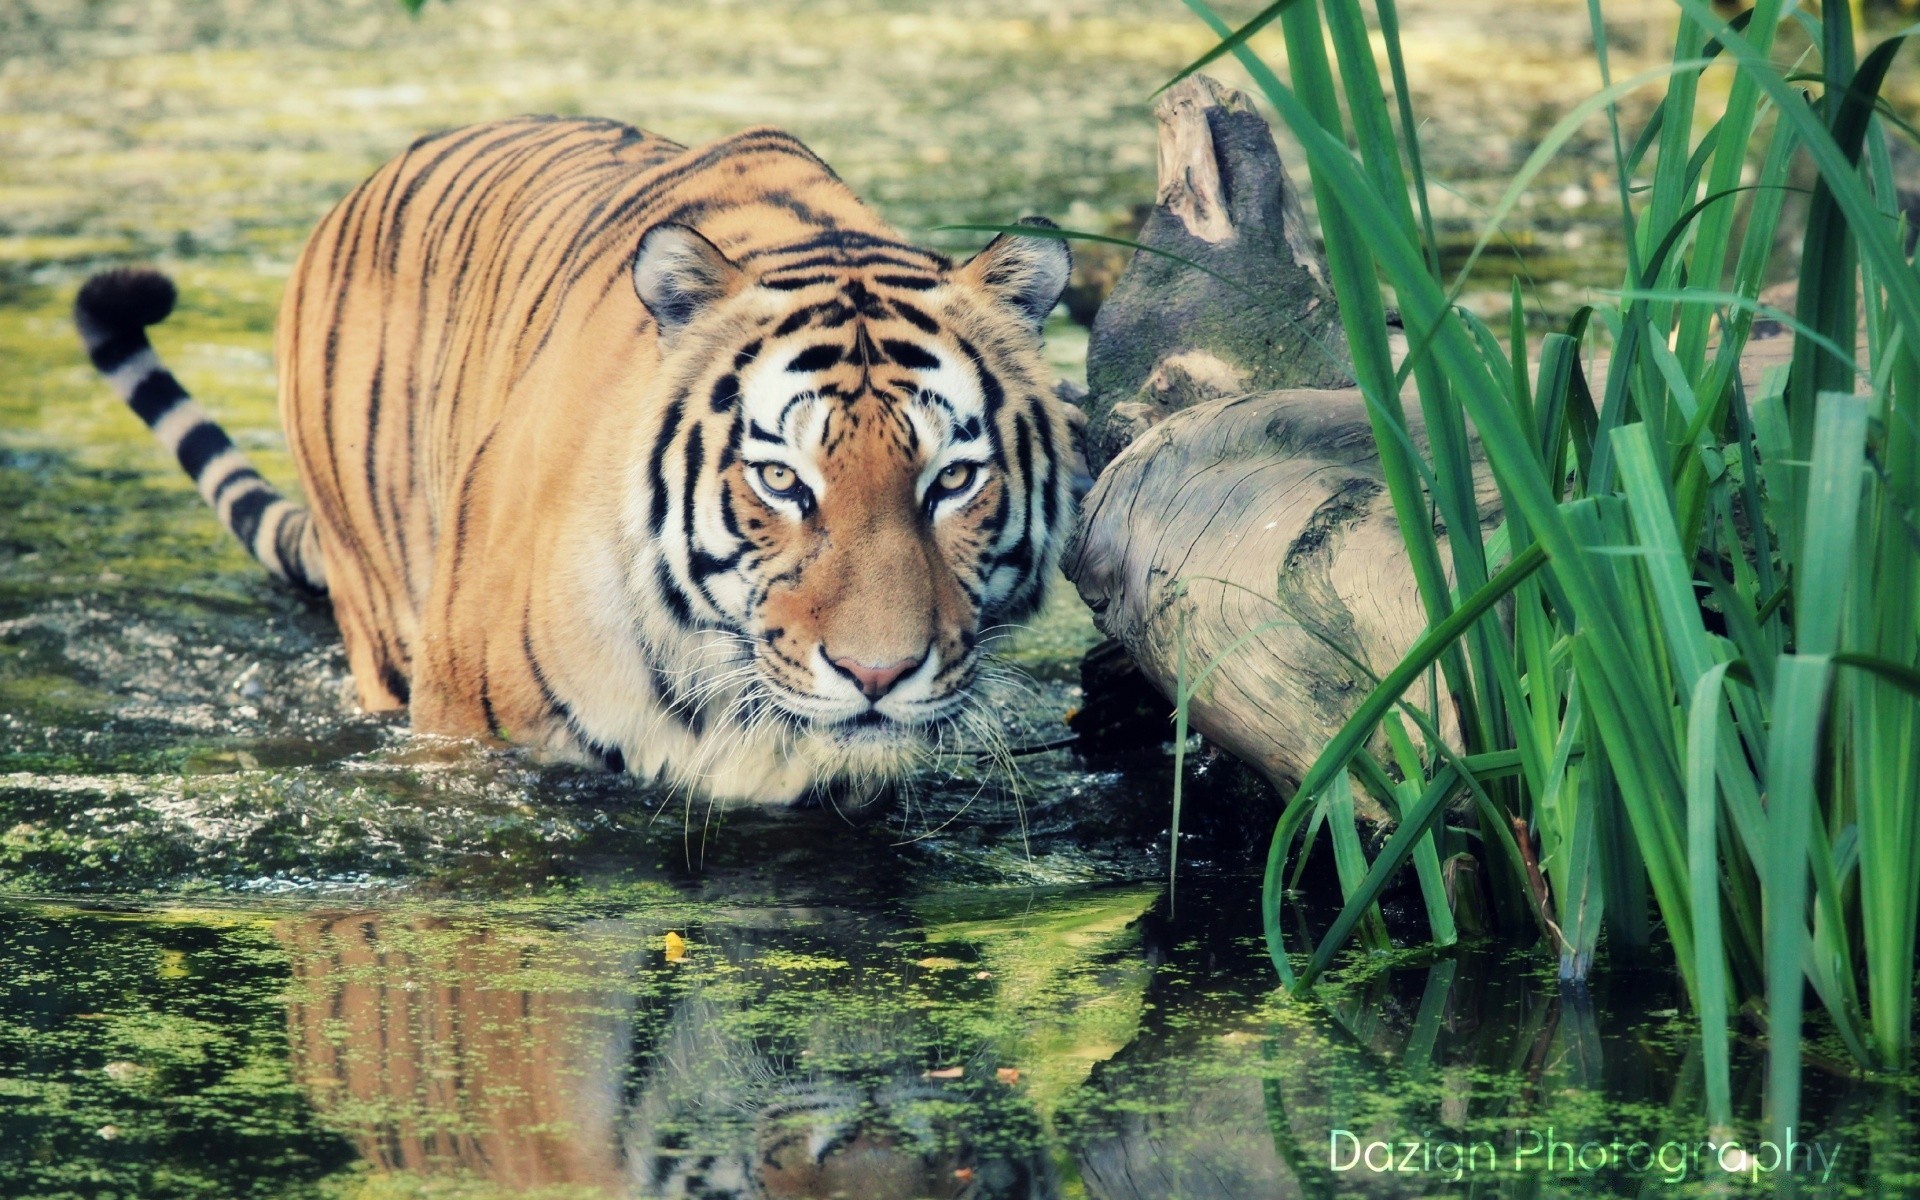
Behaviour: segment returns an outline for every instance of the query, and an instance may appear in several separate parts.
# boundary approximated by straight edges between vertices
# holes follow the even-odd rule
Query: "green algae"
[[[1514,1140],[1548,1128],[1569,1145],[1704,1140],[1687,1030],[1669,981],[1632,981],[1620,995],[1563,993],[1539,961],[1491,948],[1424,965],[1406,959],[1336,974],[1322,1000],[1293,1000],[1258,978],[1257,918],[1240,882],[1192,883],[1177,918],[1154,887],[915,893],[848,904],[769,908],[662,893],[642,904],[601,895],[596,905],[420,901],[331,909],[311,902],[106,910],[59,902],[5,905],[0,923],[0,1194],[12,1196],[628,1196],[695,1164],[715,1195],[733,1195],[724,1169],[828,1130],[932,1189],[966,1171],[975,1195],[1244,1197],[1254,1195],[1433,1194],[1448,1184],[1430,1169],[1360,1179],[1329,1164],[1330,1135],[1482,1142],[1500,1147],[1499,1164],[1470,1180],[1482,1194],[1723,1194],[1740,1183],[1716,1168],[1675,1181],[1622,1168],[1564,1171],[1513,1163]],[[1830,1086],[1817,1099],[1818,1136],[1849,1155],[1819,1194],[1868,1195],[1908,1177],[1914,1151],[1897,1137],[1913,1098]],[[1742,1053],[1739,1078],[1755,1078],[1759,1055]]]

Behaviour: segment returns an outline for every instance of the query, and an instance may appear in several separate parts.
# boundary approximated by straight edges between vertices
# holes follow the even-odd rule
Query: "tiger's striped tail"
[[[263,479],[225,433],[187,393],[156,356],[145,330],[169,316],[176,298],[176,287],[165,275],[147,268],[121,268],[94,275],[81,289],[75,301],[74,319],[92,362],[134,412],[175,456],[225,526],[267,570],[299,589],[317,594],[326,592],[325,572],[316,530],[306,508],[292,503]]]

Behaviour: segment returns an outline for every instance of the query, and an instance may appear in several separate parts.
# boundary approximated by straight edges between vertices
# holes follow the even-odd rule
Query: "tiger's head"
[[[1085,483],[1076,410],[1057,397],[1039,330],[1067,284],[1072,259],[1048,223],[1032,219],[1037,236],[1001,235],[965,264],[872,234],[837,230],[735,261],[694,229],[667,223],[645,233],[632,264],[633,283],[660,337],[659,413],[627,519],[636,554],[630,584],[659,600],[640,624],[663,669],[654,682],[665,703],[704,722],[778,733],[789,756],[806,762],[809,780],[895,775],[912,763],[933,732],[959,715],[981,670],[984,640],[1037,608],[1071,525],[1076,482]]]

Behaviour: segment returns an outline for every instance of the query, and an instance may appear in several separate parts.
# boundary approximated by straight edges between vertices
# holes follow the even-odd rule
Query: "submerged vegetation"
[[[1484,244],[1550,158],[1587,120],[1608,122],[1625,257],[1615,298],[1588,306],[1531,350],[1517,279],[1507,341],[1456,301],[1465,274],[1443,271],[1393,0],[1375,6],[1391,82],[1382,79],[1359,0],[1280,0],[1234,31],[1199,0],[1186,0],[1224,38],[1212,56],[1235,54],[1305,150],[1344,324],[1431,627],[1309,769],[1270,844],[1263,918],[1273,966],[1285,982],[1304,987],[1325,969],[1411,858],[1438,947],[1456,940],[1439,860],[1466,846],[1489,865],[1491,905],[1504,928],[1535,928],[1576,987],[1588,979],[1604,930],[1616,962],[1655,952],[1683,977],[1700,1029],[1707,1110],[1716,1128],[1732,1124],[1729,1049],[1738,1022],[1763,1028],[1769,1053],[1767,1118],[1775,1139],[1799,1124],[1807,990],[1856,1069],[1900,1073],[1912,1068],[1916,916],[1920,903],[1920,295],[1886,139],[1914,133],[1878,96],[1903,34],[1857,58],[1849,6],[1829,3],[1821,16],[1772,0],[1729,22],[1702,0],[1679,0],[1672,63],[1608,86],[1547,133],[1491,214]],[[1345,908],[1303,964],[1288,953],[1281,901],[1309,818],[1348,860]],[[1782,204],[1801,154],[1817,169],[1790,313],[1765,303]],[[1357,783],[1399,821],[1370,863],[1353,838],[1345,793]],[[1740,367],[1761,319],[1790,328],[1793,355],[1748,384]],[[1480,540],[1468,437],[1478,437],[1506,520]],[[1284,30],[1291,86],[1249,48],[1247,34],[1276,19]],[[1649,86],[1666,94],[1637,138],[1621,126],[1619,101]],[[1382,281],[1393,290],[1412,351],[1396,371],[1383,318]],[[1433,446],[1430,458],[1414,453],[1401,403],[1409,376]],[[1703,118],[1699,88],[1711,70],[1729,74],[1723,109]],[[1610,74],[1602,5],[1588,5],[1603,79]],[[1435,695],[1459,717],[1460,744],[1444,743]],[[1392,745],[1388,762],[1368,749],[1377,731]],[[1471,824],[1447,826],[1457,805]]]

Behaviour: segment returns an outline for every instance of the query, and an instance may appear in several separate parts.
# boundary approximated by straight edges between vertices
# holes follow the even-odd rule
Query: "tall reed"
[[[1911,1064],[1920,856],[1920,284],[1907,257],[1889,156],[1881,86],[1902,38],[1885,40],[1857,63],[1848,6],[1830,3],[1818,18],[1771,0],[1729,23],[1702,0],[1676,0],[1672,61],[1635,79],[1612,82],[1600,0],[1588,1],[1605,88],[1552,129],[1504,194],[1466,267],[1443,277],[1393,0],[1376,0],[1372,35],[1358,0],[1279,0],[1234,30],[1201,0],[1184,1],[1223,38],[1207,59],[1234,54],[1306,151],[1332,278],[1430,629],[1318,757],[1279,821],[1268,856],[1263,899],[1268,950],[1282,980],[1302,988],[1329,965],[1407,861],[1431,864],[1447,814],[1464,806],[1495,881],[1491,897],[1503,920],[1540,929],[1572,982],[1587,977],[1605,929],[1617,948],[1646,943],[1650,902],[1699,1015],[1711,1122],[1729,1125],[1728,1042],[1735,1013],[1763,1012],[1769,1056],[1768,1116],[1777,1138],[1796,1122],[1806,993],[1863,1067],[1898,1072]],[[1530,351],[1517,300],[1507,345],[1456,300],[1473,260],[1547,162],[1586,121],[1610,126],[1625,254],[1620,290]],[[1280,908],[1302,829],[1341,826],[1356,781],[1400,821],[1371,861],[1340,836],[1344,909],[1298,970],[1283,939]],[[1818,168],[1792,316],[1793,359],[1750,392],[1740,377],[1796,156]],[[1477,434],[1504,505],[1505,522],[1481,539],[1468,431]],[[1432,672],[1459,717],[1459,745],[1447,744],[1409,686]],[[1628,141],[1615,102],[1642,86],[1666,89],[1652,122]],[[1250,49],[1248,34],[1277,20],[1284,32],[1290,85]],[[1775,63],[1775,35],[1789,20],[1803,27],[1817,72]],[[1392,287],[1412,350],[1397,369],[1383,318],[1382,282]],[[1706,120],[1697,92],[1707,69],[1731,75],[1724,111]],[[1401,398],[1408,378],[1428,431],[1431,453],[1416,455]],[[1436,875],[1419,871],[1430,909],[1445,914]],[[1378,762],[1369,748],[1383,725],[1393,761]],[[1383,41],[1394,104],[1376,62],[1374,36]],[[1452,941],[1451,921],[1435,918],[1435,942]]]

